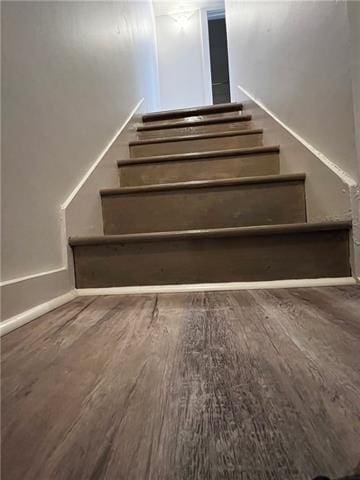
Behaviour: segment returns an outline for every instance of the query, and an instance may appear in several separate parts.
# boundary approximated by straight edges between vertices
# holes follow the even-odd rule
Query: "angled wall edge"
[[[306,173],[306,190],[308,222],[347,220],[352,220],[352,234],[351,257],[352,268],[354,277],[360,281],[360,187],[356,180],[296,132],[269,109],[257,98],[241,86],[237,84],[237,98],[232,100],[242,102],[245,110],[252,114],[255,123],[264,128],[264,143],[275,143],[280,145],[280,157],[281,173],[297,173],[302,172]]]
[[[81,220],[94,216],[92,227],[97,230],[102,229],[101,210],[96,203],[100,203],[99,192],[100,188],[118,185],[118,177],[116,161],[126,155],[129,138],[134,138],[138,112],[144,102],[144,98],[141,98],[134,107],[111,140],[85,173],[73,190],[61,206],[59,211],[61,227],[62,264],[57,268],[7,280],[0,282],[0,289],[2,302],[1,309],[1,329],[5,328],[6,333],[36,318],[44,313],[46,308],[53,309],[52,304],[57,305],[57,298],[69,298],[62,303],[72,300],[73,296],[66,297],[69,293],[74,291],[74,279],[72,255],[71,250],[68,245],[68,236],[81,233]],[[92,198],[93,203],[88,201],[89,192]],[[84,192],[86,192],[86,201],[84,201]],[[98,183],[99,177],[103,180]],[[107,168],[102,168],[105,163]],[[92,208],[95,212],[93,215]]]

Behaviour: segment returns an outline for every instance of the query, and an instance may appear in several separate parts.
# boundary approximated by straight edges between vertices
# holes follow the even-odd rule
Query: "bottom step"
[[[263,281],[289,279],[331,277],[347,277],[351,275],[349,257],[349,233],[350,225],[347,221],[323,224],[302,224],[218,229],[208,230],[108,236],[84,238],[71,238],[70,243],[74,252],[76,288],[96,288],[130,286],[198,283]]]

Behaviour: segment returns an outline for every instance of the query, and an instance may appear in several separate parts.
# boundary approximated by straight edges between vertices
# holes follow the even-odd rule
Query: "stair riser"
[[[102,203],[105,235],[148,232],[236,227],[256,225],[264,225],[306,222],[306,213],[303,181],[290,181],[273,183],[240,185],[154,192],[144,192],[133,194],[126,194],[107,196],[102,196]]]
[[[262,145],[262,134],[247,134],[245,135],[233,136],[186,140],[171,142],[167,142],[139,145],[130,145],[130,157],[135,158],[162,155],[198,152],[217,150],[232,149],[258,146]]]
[[[167,162],[136,164],[132,166],[126,165],[120,167],[119,170],[121,186],[132,186],[153,184],[170,183],[197,180],[212,180],[250,176],[257,176],[278,174],[280,170],[278,153],[268,153],[255,155],[227,157],[220,157],[209,159],[179,161],[175,160]]]
[[[329,277],[345,277],[350,275],[348,231],[323,231],[292,234],[283,234],[264,236],[253,236],[180,240],[169,240],[109,245],[73,246],[74,252],[77,288],[93,288],[144,285],[153,285],[272,280]]]
[[[207,125],[188,127],[177,128],[161,129],[146,131],[142,131],[138,132],[138,139],[142,140],[150,138],[161,138],[174,136],[178,135],[181,136],[215,132],[235,130],[244,130],[254,128],[253,122],[249,121],[245,122],[223,123]]]

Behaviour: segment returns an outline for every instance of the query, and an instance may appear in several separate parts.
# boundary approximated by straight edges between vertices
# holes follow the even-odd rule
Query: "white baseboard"
[[[0,325],[0,336],[6,335],[8,333],[20,327],[62,305],[74,299],[77,295],[76,291],[73,290],[65,294],[52,299],[14,316],[7,319],[3,321]]]
[[[253,282],[231,282],[217,283],[195,284],[147,286],[114,287],[106,288],[92,288],[76,289],[77,294],[81,296],[96,295],[115,295],[138,294],[175,293],[197,292],[206,291],[221,291],[238,290],[288,288],[313,287],[351,285],[355,285],[357,281],[352,277],[342,277],[340,278],[299,279],[291,280],[261,281]]]
[[[181,293],[192,292],[246,290],[257,289],[296,288],[336,286],[353,285],[357,284],[356,280],[351,277],[340,277],[338,278],[302,279],[288,280],[265,281],[251,282],[234,282],[178,285],[142,286],[99,288],[77,289],[57,297],[19,314],[7,319],[0,324],[0,337],[61,306],[69,302],[78,296],[87,296],[145,294],[172,293]]]
[[[237,84],[238,89],[244,94],[253,102],[257,105],[290,134],[331,170],[346,184],[351,187],[355,187],[357,184],[356,182],[350,175],[335,164],[324,154],[318,150],[301,136],[286,124],[265,105],[259,99],[255,97],[243,87]]]
[[[350,175],[323,153],[316,148],[284,122],[258,98],[241,86],[237,85],[238,90],[242,96],[246,98],[245,103],[249,100],[251,105],[257,106],[259,110],[265,113],[265,118],[271,119],[283,132],[287,132],[288,138],[305,148],[314,158],[319,160],[321,164],[325,166],[328,171],[334,173],[346,189],[341,188],[341,193],[338,185],[333,192],[336,198],[340,200],[340,205],[342,205],[344,192],[348,198],[349,204],[342,212],[340,219],[346,218],[350,212],[352,223],[352,231],[351,235],[352,249],[351,263],[353,275],[359,278],[360,268],[360,185],[357,180]],[[313,203],[321,200],[320,203],[327,204],[328,199],[328,195],[318,184],[316,197],[312,196]],[[303,170],[307,175],[307,182],[311,175],[315,175],[312,163],[308,164],[308,170]],[[317,182],[321,182],[322,180],[317,171],[316,176]],[[294,157],[295,148],[290,156]],[[308,191],[305,196],[308,198]],[[320,197],[324,194],[323,198]]]
[[[126,128],[144,101],[142,97],[136,104],[113,137],[83,176],[60,208],[60,215],[62,250],[62,263],[58,268],[35,273],[20,277],[10,279],[0,282],[0,291],[2,298],[2,316],[6,319],[0,325],[0,335],[5,334],[25,324],[43,314],[70,300],[76,295],[73,285],[72,261],[68,257],[68,238],[66,218],[66,210],[76,197],[99,165],[115,141]],[[72,295],[66,292],[72,290]]]
[[[85,173],[73,190],[61,206],[61,210],[66,210],[89,178],[96,168],[100,163],[103,159],[115,141],[125,129],[135,114],[143,103],[145,99],[142,97],[133,108],[121,126],[97,158]]]

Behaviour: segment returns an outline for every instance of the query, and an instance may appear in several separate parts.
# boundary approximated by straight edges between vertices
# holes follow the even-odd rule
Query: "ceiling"
[[[154,10],[156,16],[167,15],[175,12],[196,10],[200,8],[217,9],[224,9],[224,0],[184,0],[180,1],[176,0],[153,0]]]

